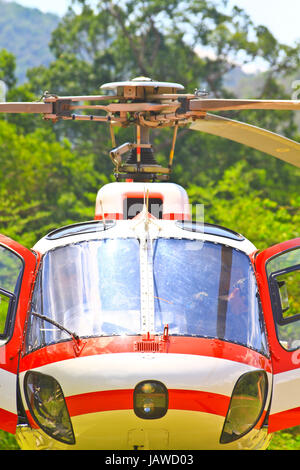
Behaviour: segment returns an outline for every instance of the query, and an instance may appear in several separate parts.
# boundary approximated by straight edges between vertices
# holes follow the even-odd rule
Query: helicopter
[[[112,143],[109,156],[114,167],[115,181],[100,188],[96,196],[94,219],[61,227],[51,231],[29,249],[4,235],[0,235],[0,428],[15,435],[21,449],[30,450],[116,449],[121,450],[212,450],[267,449],[273,432],[300,424],[300,312],[296,310],[300,295],[300,238],[286,241],[261,251],[241,234],[231,229],[192,218],[188,195],[184,188],[170,181],[178,129],[182,127],[233,140],[300,167],[300,144],[266,130],[217,115],[218,111],[255,109],[280,110],[300,110],[300,100],[211,99],[202,91],[186,94],[180,84],[139,77],[131,80],[102,84],[103,94],[92,96],[59,96],[45,92],[40,102],[0,103],[0,113],[36,113],[53,122],[63,120],[103,122],[108,125]],[[164,167],[156,161],[150,137],[151,130],[172,127],[173,135],[168,165]],[[134,127],[134,143],[116,144],[115,127]],[[89,109],[97,113],[86,114]]]

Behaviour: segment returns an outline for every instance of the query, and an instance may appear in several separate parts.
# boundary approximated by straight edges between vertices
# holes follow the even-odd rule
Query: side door
[[[18,416],[17,415],[17,377],[19,357],[22,345],[24,327],[30,295],[37,263],[37,256],[33,252],[7,237],[0,234],[0,429],[11,433],[15,433]]]
[[[300,237],[292,240],[273,246],[257,254],[255,258],[255,263],[263,311],[268,335],[273,371],[273,390],[269,421],[269,432],[273,432],[298,425],[300,425]]]

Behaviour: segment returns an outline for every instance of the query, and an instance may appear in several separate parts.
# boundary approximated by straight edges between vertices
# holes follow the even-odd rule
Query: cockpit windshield
[[[223,339],[245,345],[265,353],[267,349],[265,336],[260,314],[255,277],[248,257],[242,252],[224,245],[192,239],[171,239],[159,238],[152,241],[151,250],[151,262],[147,261],[148,289],[147,293],[152,308],[144,308],[142,273],[145,269],[139,240],[132,238],[91,240],[67,245],[53,249],[44,255],[33,294],[30,323],[27,333],[27,351],[68,338],[67,333],[45,319],[50,319],[81,336],[137,335],[143,332],[145,316],[153,316],[154,334],[162,334],[164,326],[168,324],[170,335],[188,335]]]
[[[157,330],[162,331],[164,324],[168,324],[170,332],[188,335],[203,336],[228,340],[249,346],[260,351],[265,350],[265,337],[260,316],[256,282],[249,258],[243,253],[225,245],[193,240],[158,239],[154,247],[154,281],[155,325]]]

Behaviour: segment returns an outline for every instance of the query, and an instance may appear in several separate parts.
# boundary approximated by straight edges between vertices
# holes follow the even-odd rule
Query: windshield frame
[[[56,250],[72,246],[76,246],[85,243],[96,242],[100,243],[104,240],[126,240],[130,239],[137,240],[137,242],[141,243],[138,237],[119,237],[111,238],[107,236],[95,239],[82,240],[61,246],[56,247],[46,252],[43,257],[39,269],[39,273],[35,285],[35,290],[39,288],[41,284],[40,274],[47,256]],[[27,353],[45,346],[51,344],[63,341],[70,341],[70,336],[61,332],[60,339],[50,342],[50,343],[44,340],[36,343],[34,347],[26,340],[26,347]],[[206,334],[197,334],[177,333],[170,331],[169,336],[180,336],[217,339],[233,343],[234,341],[225,337],[220,338],[218,336]],[[262,334],[265,335],[265,328],[257,286],[256,284],[256,292],[258,307],[258,320],[261,325]],[[207,240],[202,240],[197,237],[184,237],[184,236],[179,239],[185,241],[196,241],[206,243],[212,243],[221,247],[225,246],[224,244]],[[121,334],[114,333],[110,334],[83,335],[75,329],[73,332],[81,338],[94,337],[121,336]],[[38,319],[33,320],[33,315],[31,315],[28,323],[28,327],[26,337],[28,338],[32,332],[33,328],[37,328]],[[264,350],[251,346],[251,344],[246,344],[237,342],[237,343],[255,350],[266,356],[269,355],[267,346],[267,342]],[[231,251],[240,252],[249,260],[249,264],[253,272],[253,278],[256,283],[255,273],[249,257],[246,253],[230,245]],[[125,333],[124,336],[141,336],[145,331],[137,331],[129,334]],[[160,240],[169,240],[169,237],[156,237],[151,241]],[[31,310],[33,311],[38,311],[34,305],[34,295]],[[163,331],[153,331],[153,335],[161,335]],[[61,326],[65,328],[69,326],[62,323]],[[48,311],[43,313],[47,315]]]

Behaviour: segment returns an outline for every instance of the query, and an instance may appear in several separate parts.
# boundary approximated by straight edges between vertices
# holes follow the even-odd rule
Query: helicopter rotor
[[[300,168],[300,143],[294,141],[260,128],[209,113],[232,110],[300,110],[300,100],[209,99],[207,93],[195,90],[194,94],[185,94],[180,91],[185,87],[176,83],[154,81],[146,77],[138,77],[133,80],[103,84],[100,89],[115,94],[72,96],[58,96],[45,91],[41,102],[0,103],[0,113],[41,113],[45,119],[55,122],[59,120],[77,120],[105,122],[109,124],[113,148],[109,154],[115,167],[116,180],[130,178],[136,181],[169,180],[173,162],[175,144],[179,126],[186,126],[190,129],[226,138],[254,148]],[[174,129],[168,167],[164,168],[156,162],[150,139],[150,130],[169,126]],[[116,146],[114,131],[115,126],[136,128],[135,143]],[[80,110],[85,112],[88,110],[104,112],[104,115],[94,114],[76,114]]]
[[[220,116],[207,113],[204,119],[198,120],[189,125],[189,129],[203,132],[221,137],[246,145],[255,149],[273,156],[284,161],[300,168],[300,144],[292,140],[261,128],[242,122],[233,120]]]

